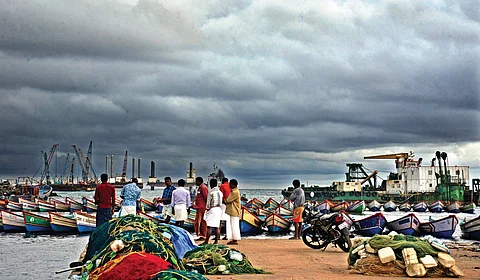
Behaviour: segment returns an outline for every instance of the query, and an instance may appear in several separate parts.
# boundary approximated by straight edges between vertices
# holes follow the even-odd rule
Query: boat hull
[[[480,216],[477,216],[479,217],[470,220],[460,225],[462,232],[463,239],[464,238],[474,240],[480,240]]]
[[[389,202],[386,202],[383,206],[385,212],[392,212],[396,210],[397,209],[397,205],[393,202],[391,201],[387,201]]]
[[[33,233],[50,233],[52,232],[52,228],[51,228],[49,216],[43,216],[26,211],[23,211],[24,222],[26,230],[27,231]]]
[[[250,210],[245,207],[242,207],[241,211],[240,224],[240,231],[242,235],[253,235],[257,234],[261,232],[262,221],[257,215],[253,214]]]
[[[283,233],[288,232],[290,231],[291,221],[290,221],[283,217],[275,213],[272,213],[265,218],[265,224],[269,233]]]
[[[22,213],[16,213],[5,210],[2,210],[2,218],[1,216],[3,229],[6,232],[24,232],[27,230],[26,229]]]
[[[77,224],[75,217],[72,215],[68,214],[64,216],[57,213],[51,212],[49,212],[50,218],[50,223],[52,228],[54,232],[59,233],[75,233],[78,231]]]
[[[444,238],[451,239],[454,232],[458,223],[458,220],[455,215],[450,215],[450,216],[440,219],[420,224],[420,232],[423,234],[428,234],[438,238]]]
[[[412,213],[407,215],[393,221],[387,223],[387,227],[392,231],[406,235],[414,235],[418,234],[419,231],[420,221],[416,215]]]
[[[379,202],[375,200],[374,200],[370,202],[367,206],[369,210],[374,212],[379,211],[380,211],[382,204]]]
[[[420,202],[414,205],[412,208],[414,212],[425,212],[428,208],[427,204],[423,201],[421,202]]]
[[[362,199],[362,201],[359,201],[355,202],[346,209],[347,212],[351,213],[355,213],[360,214],[364,212],[365,208],[365,203]]]
[[[372,215],[360,220],[355,221],[354,224],[357,231],[360,235],[367,236],[373,236],[376,234],[380,234],[384,229],[386,225],[386,220],[383,214],[381,213],[376,213]]]

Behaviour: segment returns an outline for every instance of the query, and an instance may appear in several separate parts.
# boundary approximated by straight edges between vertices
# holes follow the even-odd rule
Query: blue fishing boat
[[[440,201],[438,200],[427,206],[430,212],[438,213],[442,212],[444,208],[444,204]]]
[[[331,201],[325,200],[321,202],[316,206],[314,207],[315,211],[317,211],[323,213],[329,213],[330,209],[332,205]]]
[[[87,233],[91,232],[96,229],[96,216],[91,214],[80,211],[75,211],[74,214],[76,220],[77,226],[79,233]]]
[[[406,202],[402,204],[398,207],[400,211],[407,212],[409,212],[410,211],[412,207],[411,207],[410,203]]]
[[[383,206],[385,212],[391,212],[396,210],[397,209],[397,205],[392,201],[387,201],[389,202],[386,202]]]
[[[271,213],[270,215],[266,216],[265,220],[265,224],[267,228],[267,230],[271,233],[284,233],[290,231],[290,228],[292,224],[293,223],[289,220],[276,213]]]
[[[269,198],[263,205],[262,208],[268,211],[273,212],[279,205],[279,203],[275,200],[273,198]]]
[[[425,201],[420,201],[422,202],[419,202],[415,204],[414,204],[412,208],[414,212],[425,212],[428,208],[428,207]]]
[[[465,213],[473,214],[475,210],[476,206],[475,203],[469,203],[462,205],[460,208],[460,212]]]
[[[419,231],[420,221],[413,212],[400,218],[387,223],[387,226],[389,230],[406,235],[416,235]]]
[[[460,224],[461,229],[463,238],[467,239],[476,240],[480,240],[480,216],[477,217],[468,221],[465,221]]]
[[[262,220],[256,215],[251,212],[248,208],[244,207],[241,208],[240,225],[240,231],[243,237],[244,236],[245,236],[257,234],[261,232]]]
[[[83,203],[77,201],[69,197],[67,197],[66,196],[65,201],[69,206],[71,214],[72,213],[77,210],[81,211],[85,210],[84,209]]]
[[[59,233],[76,233],[78,232],[77,223],[75,218],[73,214],[61,214],[53,212],[49,212],[50,222],[52,228],[54,232]]]
[[[89,213],[96,212],[97,210],[97,206],[94,201],[95,200],[90,199],[86,197],[82,197],[82,201],[84,209],[86,209],[86,212]]]
[[[264,204],[263,202],[256,198],[253,198],[243,206],[251,210],[256,211],[257,211],[258,208],[262,208]]]
[[[287,209],[284,207],[280,205],[275,209],[275,213],[276,213],[284,217],[288,217],[293,215],[293,210]]]
[[[382,204],[376,200],[374,200],[369,203],[368,204],[367,206],[370,211],[377,212],[375,211],[380,211]]]
[[[22,213],[13,212],[6,210],[2,210],[1,217],[3,229],[6,232],[24,232],[26,229]]]
[[[272,213],[274,211],[267,210],[263,208],[259,208],[256,210],[257,216],[266,216]]]
[[[445,207],[446,211],[452,213],[459,213],[460,211],[460,207],[461,207],[459,202],[456,201],[450,204]]]
[[[372,215],[362,219],[354,221],[354,224],[358,234],[365,236],[372,236],[376,234],[380,234],[384,229],[386,225],[386,219],[382,213],[380,212],[379,212]]]
[[[27,231],[33,233],[48,233],[52,232],[52,229],[50,224],[50,220],[48,214],[44,213],[41,215],[28,211],[23,210],[23,213],[24,223]]]
[[[423,234],[428,234],[438,238],[452,238],[452,236],[455,231],[458,221],[457,217],[454,215],[450,215],[446,217],[436,220],[430,220],[429,222],[421,223],[420,226],[420,232]]]

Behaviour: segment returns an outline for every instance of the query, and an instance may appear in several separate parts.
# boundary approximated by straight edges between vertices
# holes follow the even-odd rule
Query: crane
[[[89,147],[87,152],[87,156],[85,164],[86,166],[86,170],[87,176],[88,176],[96,182],[97,181],[97,177],[96,173],[93,168],[92,161],[92,141],[90,141]],[[91,172],[94,175],[92,176],[91,177]]]
[[[71,145],[74,149],[78,159],[79,159],[80,165],[82,172],[82,179],[85,181],[87,181],[87,174],[85,168],[85,161],[83,155],[83,154],[80,149],[77,149],[76,145]]]
[[[125,153],[124,161],[123,166],[122,173],[122,177],[121,179],[122,183],[126,182],[126,178],[127,166],[127,159],[128,149]]]
[[[66,173],[68,168],[69,168],[70,164],[69,164],[70,162],[69,161],[70,153],[68,152],[66,157],[64,166],[64,170],[62,174],[62,178],[64,177]]]
[[[45,164],[44,170],[41,175],[40,182],[41,185],[43,183],[43,179],[46,179],[46,183],[49,184],[50,182],[50,173],[49,168],[50,170],[50,164],[56,151],[58,147],[58,144],[54,144],[50,150],[48,155],[47,157],[47,153],[42,151],[42,153],[44,156],[44,166]]]

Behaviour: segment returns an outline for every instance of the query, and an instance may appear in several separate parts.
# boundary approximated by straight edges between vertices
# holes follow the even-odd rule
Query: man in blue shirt
[[[137,204],[138,203],[139,203],[141,192],[140,188],[137,186],[138,180],[135,178],[133,178],[131,183],[124,185],[121,192],[120,196],[123,200],[123,204],[121,209],[120,210],[119,216],[124,216],[130,214],[136,214]]]
[[[158,200],[158,199],[156,200],[162,202],[164,205],[162,211],[162,215],[165,220],[165,223],[169,223],[171,218],[173,214],[171,203],[172,194],[173,192],[176,188],[172,184],[171,178],[169,177],[165,177],[164,179],[166,187],[163,191],[162,198]]]

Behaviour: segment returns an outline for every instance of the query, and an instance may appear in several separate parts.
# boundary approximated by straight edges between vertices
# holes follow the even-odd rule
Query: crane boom
[[[365,159],[397,159],[402,158],[406,159],[409,158],[409,154],[407,153],[398,153],[394,154],[389,154],[381,155],[369,156],[363,158]]]
[[[85,166],[87,176],[91,177],[90,174],[91,165],[92,149],[92,142],[91,140],[88,148],[87,155],[87,156],[85,164],[86,168]]]
[[[58,144],[54,144],[50,150],[49,153],[48,157],[47,154],[47,153],[42,152],[44,155],[44,163],[45,167],[40,179],[40,184],[42,184],[44,178],[46,179],[46,183],[49,184],[50,182],[50,173],[49,168],[50,170],[50,164],[56,151],[58,147]]]
[[[81,150],[79,149],[77,149],[76,145],[72,145],[72,146],[74,149],[78,159],[79,159],[80,164],[82,172],[82,178],[85,182],[86,180],[86,172],[83,158],[83,154],[81,154]]]

